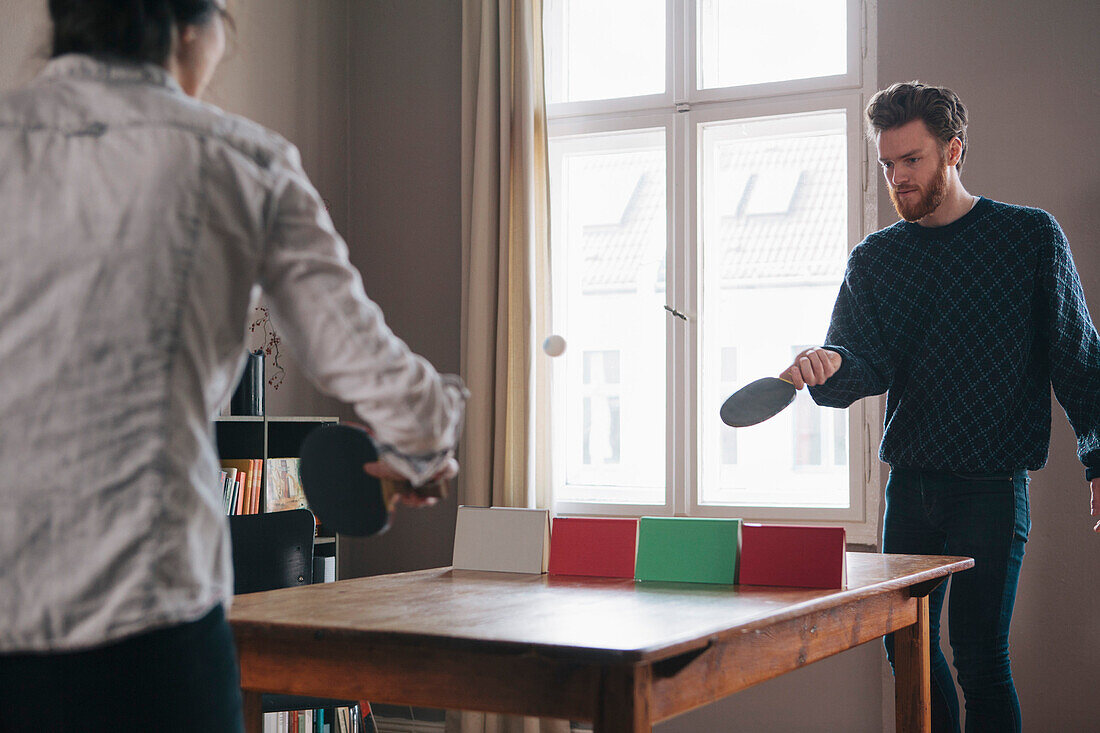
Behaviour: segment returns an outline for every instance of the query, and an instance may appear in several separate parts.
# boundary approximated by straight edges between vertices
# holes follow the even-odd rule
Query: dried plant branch
[[[272,357],[273,372],[267,382],[273,389],[278,390],[285,376],[285,370],[279,361],[280,353],[279,347],[281,339],[277,334],[271,321],[267,307],[259,306],[255,309],[262,314],[250,326],[249,331],[255,333],[258,328],[264,336],[264,344],[262,348],[265,354]]]

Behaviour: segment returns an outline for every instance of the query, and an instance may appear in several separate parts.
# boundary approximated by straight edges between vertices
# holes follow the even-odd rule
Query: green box
[[[639,529],[635,579],[641,581],[660,581],[723,584],[734,584],[735,580],[742,520],[725,518],[641,517]]]

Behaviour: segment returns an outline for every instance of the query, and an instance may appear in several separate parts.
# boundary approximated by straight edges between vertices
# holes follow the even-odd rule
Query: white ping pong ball
[[[552,357],[557,357],[564,353],[566,346],[566,341],[562,336],[554,334],[547,337],[542,344],[542,348],[545,353]]]

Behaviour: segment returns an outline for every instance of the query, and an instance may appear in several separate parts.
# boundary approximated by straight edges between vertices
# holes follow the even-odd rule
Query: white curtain
[[[461,369],[470,393],[461,452],[460,503],[481,506],[550,507],[549,487],[535,475],[545,475],[545,428],[535,425],[536,380],[545,381],[544,358],[536,360],[533,344],[546,335],[548,323],[549,232],[546,109],[543,75],[542,0],[463,0],[462,97],[462,248],[463,255]],[[448,714],[447,730],[465,733],[568,733],[568,722],[464,712]]]
[[[462,248],[463,252],[461,370],[471,393],[463,442],[460,499],[468,504],[531,507],[546,507],[550,499],[544,482],[535,482],[534,382],[536,378],[535,335],[545,335],[548,267],[548,176],[540,0],[463,0]]]

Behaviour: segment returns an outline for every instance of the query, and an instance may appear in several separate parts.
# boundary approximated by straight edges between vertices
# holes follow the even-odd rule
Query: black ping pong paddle
[[[379,452],[372,438],[365,429],[345,424],[319,426],[306,435],[300,450],[300,480],[310,508],[326,528],[345,535],[368,536],[383,532],[389,527],[391,510],[397,495],[412,490],[406,483],[378,478],[363,471],[364,464],[377,461]],[[438,483],[417,490],[423,497],[440,496]]]
[[[727,398],[721,407],[720,414],[722,421],[727,425],[734,427],[747,427],[767,420],[785,409],[795,398],[797,391],[792,382],[778,377],[765,377],[745,385]]]

